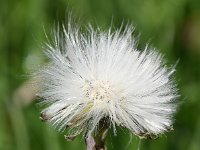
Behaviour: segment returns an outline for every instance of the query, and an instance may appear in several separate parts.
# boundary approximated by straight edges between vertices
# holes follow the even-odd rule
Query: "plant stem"
[[[108,127],[104,124],[100,122],[99,126],[99,130],[95,137],[94,136],[95,144],[95,150],[107,150],[107,148],[105,144],[105,141],[108,130]]]
[[[106,123],[106,119],[102,119],[99,123],[98,130],[96,133],[94,137],[89,137],[91,138],[86,141],[87,146],[87,150],[107,150],[107,148],[105,144],[105,141],[109,127],[107,121]],[[91,145],[92,144],[94,145]]]

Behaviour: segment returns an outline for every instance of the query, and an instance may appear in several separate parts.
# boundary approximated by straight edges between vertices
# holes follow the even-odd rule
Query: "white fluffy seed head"
[[[67,127],[69,127],[71,135],[76,135],[82,132],[86,134],[94,132],[98,127],[100,121],[103,120],[116,131],[116,125],[125,127],[135,134],[141,137],[152,137],[152,135],[157,135],[171,129],[173,115],[176,109],[176,103],[173,102],[177,97],[177,91],[176,86],[171,78],[171,76],[175,70],[174,67],[168,69],[164,64],[163,57],[154,49],[146,47],[144,51],[137,50],[132,28],[128,27],[122,32],[121,30],[104,32],[90,28],[87,34],[83,34],[77,29],[73,29],[69,23],[67,30],[63,27],[63,32],[57,32],[54,42],[47,44],[46,53],[50,60],[49,64],[40,70],[36,75],[40,89],[38,94],[42,99],[42,103],[47,106],[42,112],[42,119],[51,123],[60,130],[64,130]]]

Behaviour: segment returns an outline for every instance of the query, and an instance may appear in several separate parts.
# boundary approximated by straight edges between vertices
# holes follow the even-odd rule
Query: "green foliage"
[[[85,149],[84,140],[81,136],[71,143],[64,140],[64,133],[58,133],[48,125],[39,121],[39,109],[35,101],[31,102],[24,102],[23,99],[15,99],[14,95],[16,91],[24,82],[30,78],[28,74],[40,65],[46,62],[42,50],[42,45],[46,40],[44,32],[44,27],[47,35],[51,35],[51,29],[59,23],[67,22],[67,17],[71,11],[73,16],[80,19],[80,23],[84,26],[89,22],[95,26],[98,25],[107,30],[112,23],[114,29],[120,27],[122,23],[130,22],[136,27],[135,33],[140,36],[139,47],[144,47],[145,43],[149,43],[160,50],[166,57],[169,64],[173,64],[178,60],[176,77],[180,92],[180,106],[175,118],[174,131],[170,132],[155,140],[142,140],[140,150],[166,150],[170,149],[177,150],[200,150],[200,116],[198,115],[200,112],[200,45],[200,0],[56,0],[0,0],[0,96],[0,150],[62,150],[67,149],[72,150]],[[121,150],[125,149],[131,137],[125,129],[120,129],[116,137],[110,132],[108,137],[107,144],[110,149]],[[133,136],[132,140],[127,149],[137,149],[139,139]]]

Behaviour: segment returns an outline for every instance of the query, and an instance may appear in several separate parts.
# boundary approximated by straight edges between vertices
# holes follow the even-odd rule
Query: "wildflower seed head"
[[[135,39],[132,35],[134,30],[128,26],[124,31],[118,30],[114,32],[108,31],[108,32],[96,30],[90,28],[87,34],[83,34],[77,29],[72,28],[69,23],[67,30],[64,26],[63,32],[57,31],[53,42],[48,43],[45,52],[51,61],[36,74],[39,86],[38,94],[42,99],[41,103],[47,107],[41,113],[41,118],[45,121],[49,122],[61,131],[63,131],[68,127],[69,137],[74,137],[81,133],[88,134],[95,133],[99,126],[99,122],[103,122],[116,133],[116,126],[122,126],[129,129],[133,133],[140,137],[152,137],[165,132],[171,129],[173,116],[176,109],[175,99],[177,98],[177,90],[176,85],[171,77],[175,70],[175,67],[166,67],[163,56],[154,49],[148,46],[142,51],[137,50]]]

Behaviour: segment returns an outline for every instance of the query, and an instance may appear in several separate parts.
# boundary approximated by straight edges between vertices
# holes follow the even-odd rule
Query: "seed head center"
[[[84,95],[86,98],[95,102],[107,102],[109,103],[111,99],[113,94],[112,95],[112,91],[108,82],[98,81],[91,81],[93,82],[86,81],[83,87],[82,86],[84,94]]]

